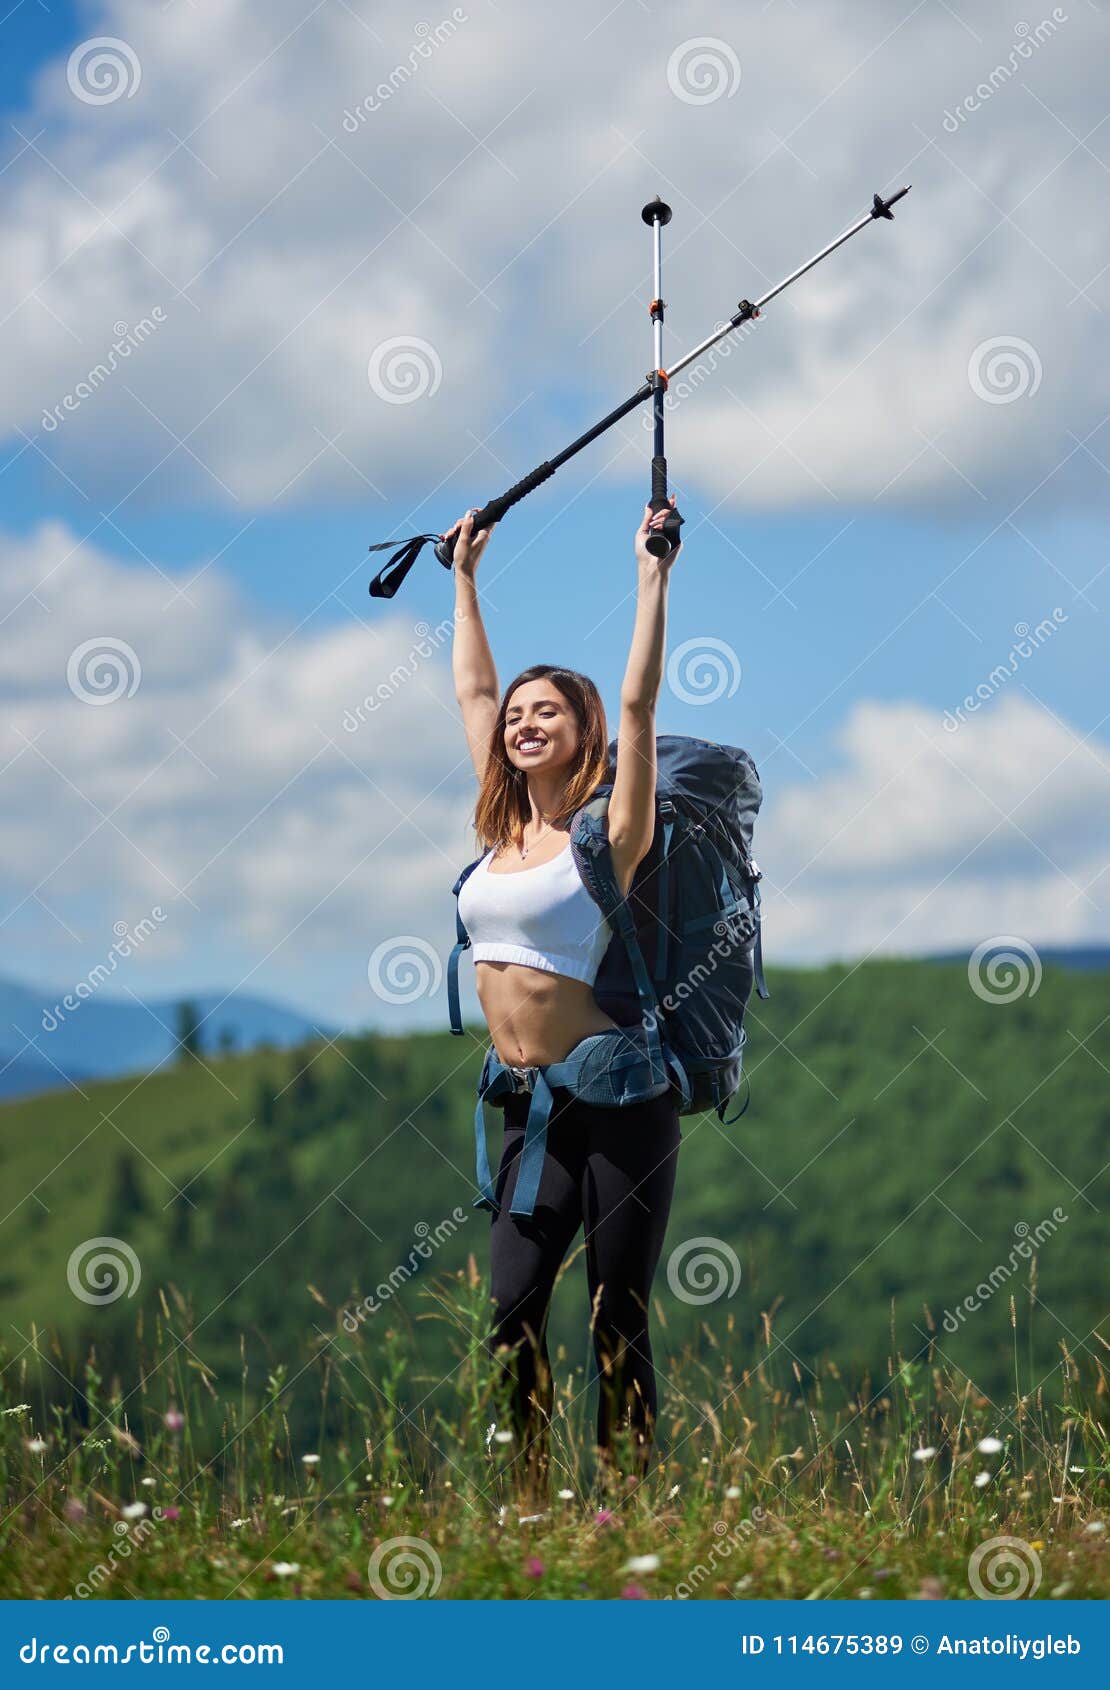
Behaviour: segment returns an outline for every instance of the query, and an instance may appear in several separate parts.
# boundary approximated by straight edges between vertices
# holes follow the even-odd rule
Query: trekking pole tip
[[[663,226],[667,225],[673,216],[672,209],[657,195],[654,200],[643,207],[641,213],[642,220],[650,227],[657,221]]]
[[[880,194],[874,193],[871,217],[876,218],[882,217],[893,221],[893,213],[890,208],[909,192],[912,184],[908,184],[884,200]]]

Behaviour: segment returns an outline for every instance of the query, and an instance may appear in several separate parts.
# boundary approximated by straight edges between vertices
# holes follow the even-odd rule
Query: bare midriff
[[[476,989],[496,1055],[504,1063],[517,1066],[537,1066],[562,1061],[582,1039],[618,1025],[598,1006],[591,984],[515,962],[479,961],[475,965]],[[539,867],[568,846],[558,842],[558,835],[537,853],[532,868]],[[489,870],[495,874],[533,871],[498,868]]]
[[[582,1039],[618,1025],[597,1004],[592,987],[585,982],[517,963],[480,961],[475,964],[477,992],[495,1052],[503,1063],[519,1066],[545,1065],[563,1060]]]

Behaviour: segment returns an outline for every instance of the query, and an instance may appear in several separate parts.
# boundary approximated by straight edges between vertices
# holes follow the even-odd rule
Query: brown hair
[[[607,726],[603,704],[596,685],[585,675],[557,666],[539,664],[523,670],[507,685],[490,738],[485,774],[475,809],[474,826],[484,849],[523,839],[523,828],[530,817],[526,771],[510,762],[505,749],[506,716],[512,695],[523,683],[548,677],[569,702],[575,716],[580,738],[578,763],[568,776],[557,819],[563,820],[584,803],[607,777],[609,763]]]

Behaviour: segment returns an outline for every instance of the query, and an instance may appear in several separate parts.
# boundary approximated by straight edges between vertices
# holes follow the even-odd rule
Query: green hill
[[[754,1001],[749,1017],[750,1110],[729,1128],[710,1115],[686,1119],[678,1188],[657,1288],[661,1363],[689,1342],[708,1353],[727,1322],[756,1342],[766,1313],[801,1382],[819,1357],[830,1358],[846,1379],[885,1372],[894,1302],[897,1346],[912,1355],[931,1331],[944,1357],[989,1394],[1013,1392],[1016,1338],[1022,1391],[1038,1385],[1067,1350],[1100,1350],[1092,1331],[1103,1314],[1099,1264],[1105,1260],[1106,1146],[1110,1126],[1108,976],[1047,968],[1037,993],[1008,1003],[981,1001],[961,966],[877,961],[853,969],[775,970],[770,1003]],[[365,1356],[377,1354],[390,1330],[417,1318],[416,1281],[485,1257],[487,1218],[473,1208],[473,1088],[486,1041],[479,1027],[460,1040],[447,1035],[349,1038],[330,1045],[228,1057],[5,1105],[0,1112],[4,1206],[3,1290],[7,1347],[20,1349],[37,1329],[57,1336],[54,1360],[41,1369],[40,1389],[57,1394],[93,1342],[100,1371],[137,1367],[136,1313],[165,1308],[173,1338],[228,1380],[300,1363],[307,1345],[345,1332],[343,1312],[372,1297],[356,1321]],[[82,1243],[103,1236],[124,1240],[142,1266],[136,1293],[98,1305],[70,1289]],[[667,1258],[691,1239],[711,1239],[710,1254],[733,1251],[743,1267],[739,1289],[709,1302],[674,1294]],[[579,1259],[560,1287],[551,1331],[575,1366],[587,1357],[584,1278]],[[416,1329],[429,1389],[450,1365],[446,1337],[433,1322]],[[1036,1310],[1031,1321],[1030,1256],[1036,1255]]]

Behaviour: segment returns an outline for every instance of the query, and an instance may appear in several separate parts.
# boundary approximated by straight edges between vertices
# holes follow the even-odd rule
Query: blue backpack
[[[679,1060],[689,1083],[678,1112],[683,1115],[714,1109],[724,1125],[740,1118],[748,1102],[726,1122],[727,1103],[741,1085],[745,1010],[754,984],[761,999],[769,997],[763,974],[759,880],[763,877],[751,853],[753,826],[763,795],[755,764],[744,750],[686,736],[657,736],[656,826],[651,848],[637,869],[626,899],[622,898],[612,867],[605,822],[616,769],[617,741],[610,742],[607,779],[571,818],[570,847],[583,882],[611,923],[613,934],[593,988],[599,1007],[622,1027],[641,1022]],[[451,1032],[463,1034],[458,988],[458,960],[471,941],[456,909],[457,940],[447,965]],[[452,887],[456,897],[481,856],[464,869]]]

